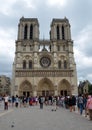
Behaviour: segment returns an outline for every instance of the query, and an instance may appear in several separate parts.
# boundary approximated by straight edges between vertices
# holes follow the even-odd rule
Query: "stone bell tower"
[[[77,78],[76,66],[74,58],[73,45],[73,40],[71,38],[71,29],[70,29],[71,27],[68,19],[66,17],[63,19],[53,19],[51,23],[50,40],[51,38],[52,43],[51,47],[51,51],[53,51],[54,59],[54,61],[55,65],[54,63],[55,68],[61,69],[65,71],[67,70],[69,73],[71,70],[72,74],[72,75],[68,76],[70,77],[71,86],[73,87],[74,85],[72,84],[76,84],[75,86],[77,86]],[[77,95],[77,87],[75,88],[73,93],[76,93]]]
[[[23,16],[20,20],[20,22],[18,26],[18,40],[38,40],[39,38],[39,24],[37,19],[35,18],[26,18],[26,20]]]

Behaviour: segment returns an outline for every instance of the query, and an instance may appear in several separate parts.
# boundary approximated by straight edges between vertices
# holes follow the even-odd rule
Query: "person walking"
[[[52,107],[53,105],[52,111],[56,111],[57,109],[57,98],[55,97],[53,97],[53,102]]]
[[[72,106],[73,106],[72,94],[69,98],[69,104],[68,102],[70,111],[71,113],[73,108]]]
[[[85,113],[85,117],[87,117],[87,107],[86,109],[88,95],[86,94],[84,94],[83,97],[83,105]]]
[[[40,109],[44,109],[43,108],[44,99],[43,96],[40,96],[39,99]]]
[[[89,119],[92,120],[92,95],[89,95],[88,98],[86,107],[88,111],[89,115]]]
[[[15,102],[15,107],[18,108],[19,103],[19,99],[18,95],[16,95]]]
[[[4,96],[4,110],[8,110],[8,104],[9,98],[7,94]]]
[[[78,102],[80,114],[81,116],[83,112],[83,96],[80,94],[78,97]]]
[[[76,98],[73,94],[72,99],[72,108],[74,112],[75,110],[76,102]]]

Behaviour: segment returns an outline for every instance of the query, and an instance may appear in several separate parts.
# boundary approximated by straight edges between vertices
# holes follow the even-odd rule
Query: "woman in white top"
[[[9,99],[8,95],[5,95],[4,98],[4,110],[8,110],[8,101]]]

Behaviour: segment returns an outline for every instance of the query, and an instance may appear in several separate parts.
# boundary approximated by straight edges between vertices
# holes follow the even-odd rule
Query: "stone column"
[[[53,34],[54,32],[53,36],[53,39],[57,39],[56,30],[56,26],[54,24],[53,29]]]
[[[53,51],[56,52],[57,50],[56,42],[53,42],[54,48],[53,46]]]
[[[38,42],[34,42],[34,51],[38,52],[39,48],[38,46]]]
[[[21,34],[21,39],[24,39],[24,24],[22,25]]]
[[[53,86],[55,87],[54,91],[55,89],[54,94],[55,96],[59,96],[58,95],[57,85]]]
[[[18,40],[22,39],[22,31],[23,27],[22,29],[22,24],[19,24],[18,27]]]
[[[36,97],[37,95],[37,91],[33,91],[33,96]]]
[[[68,36],[67,38],[70,40],[71,40],[71,35],[70,26],[69,24],[67,28]]]
[[[38,66],[37,65],[37,61],[38,61],[37,57],[38,47],[37,42],[34,42],[34,67]]]
[[[66,41],[68,38],[68,29],[66,24],[65,23],[64,30],[64,34]]]
[[[58,92],[59,91],[55,90],[55,96],[58,96]]]
[[[34,26],[34,35],[35,33],[34,37],[35,39],[39,39],[39,29],[36,23]]]

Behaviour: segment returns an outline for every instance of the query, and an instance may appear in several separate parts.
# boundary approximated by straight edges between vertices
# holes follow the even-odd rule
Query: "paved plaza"
[[[38,107],[40,106],[33,106],[25,108],[9,108],[9,110],[4,111],[2,106],[0,106],[0,130],[92,130],[92,121],[88,121],[90,120],[82,115],[80,115],[76,112],[68,112],[70,111],[63,108],[58,108],[56,112],[55,111],[51,112],[52,106],[44,106],[42,110]]]

